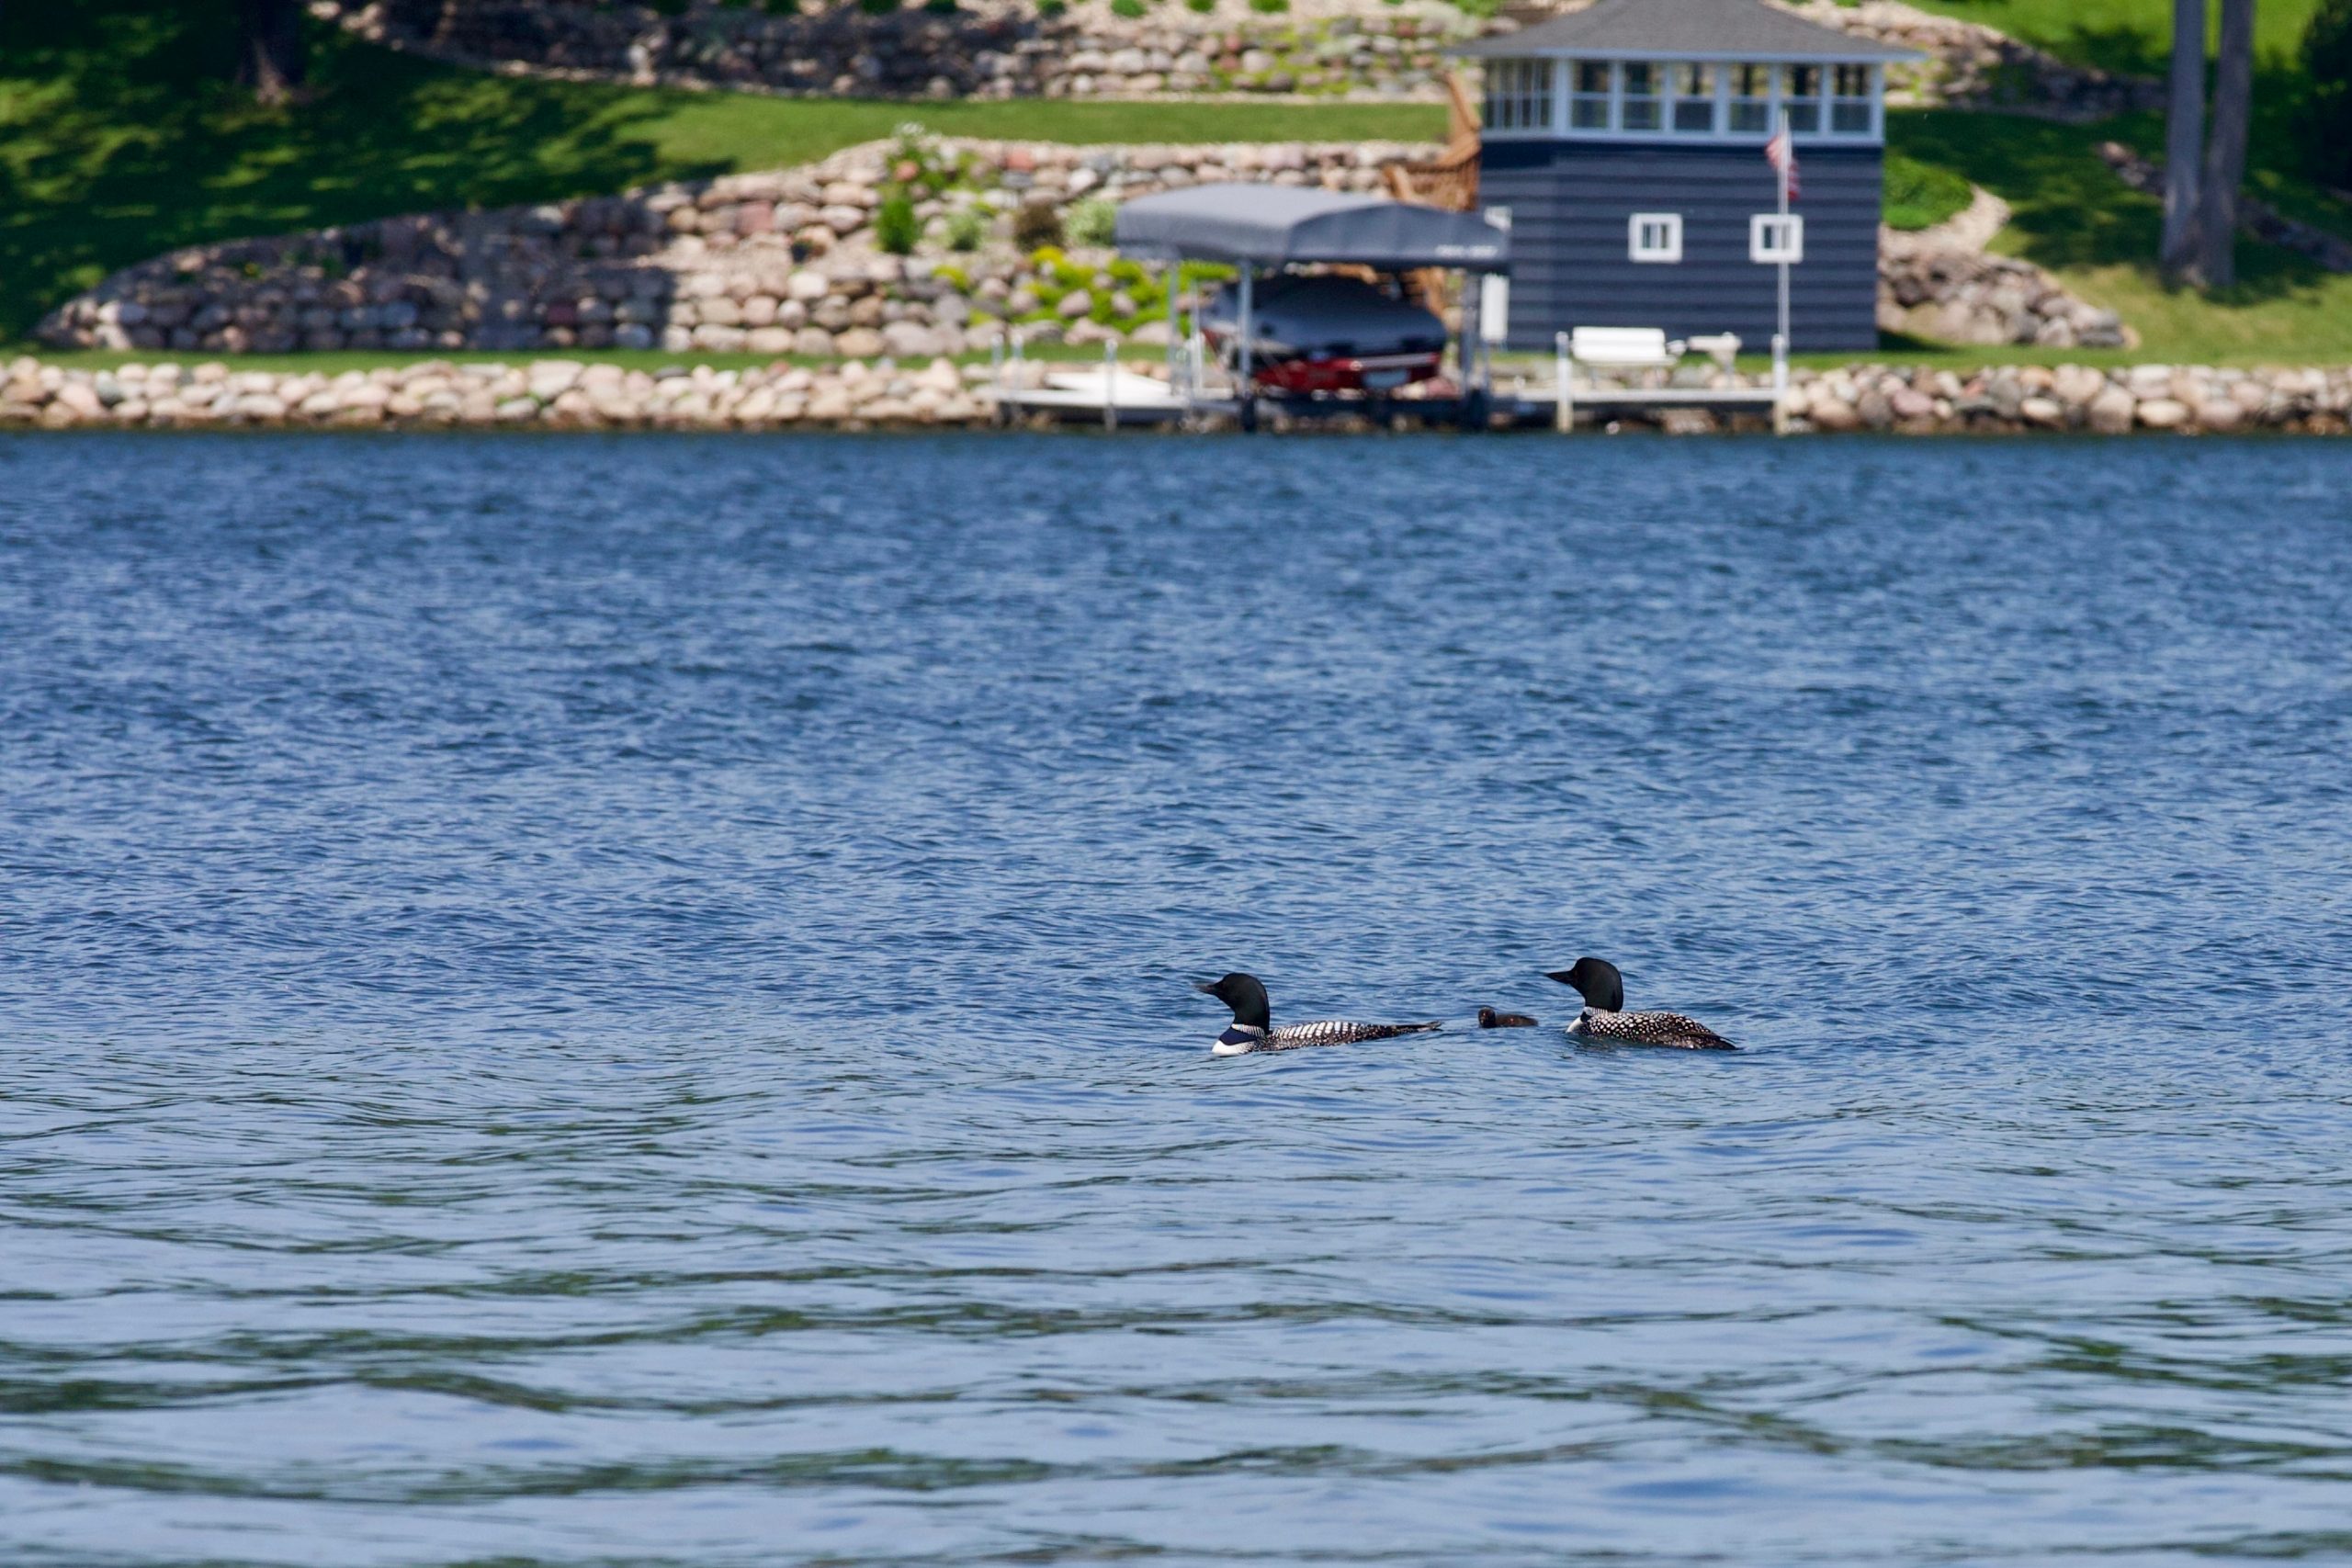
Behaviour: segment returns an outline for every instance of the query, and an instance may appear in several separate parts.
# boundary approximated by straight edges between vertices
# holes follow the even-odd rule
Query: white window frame
[[[1655,265],[1678,265],[1683,260],[1683,216],[1678,213],[1635,212],[1628,220],[1628,249],[1630,260],[1635,264]],[[1660,225],[1665,231],[1663,244],[1647,247],[1644,244],[1644,228],[1650,225]]]
[[[1791,122],[1794,136],[1814,140],[1826,140],[1831,117],[1829,94],[1835,66],[1832,62],[1792,62],[1781,64],[1776,73],[1776,111],[1772,118],[1776,128],[1785,117]],[[1815,92],[1807,96],[1793,93],[1790,78],[1794,73],[1810,70],[1815,75]],[[1801,107],[1812,110],[1815,124],[1809,129],[1796,128],[1793,111]]]
[[[1804,218],[1796,214],[1761,213],[1751,217],[1750,262],[1760,265],[1802,265],[1804,260]]]
[[[1675,139],[1695,141],[1713,138],[1722,133],[1725,121],[1724,107],[1724,70],[1709,62],[1679,60],[1668,62],[1666,104],[1663,119],[1664,133]],[[1709,90],[1703,96],[1685,94],[1680,79],[1694,66],[1709,73]],[[1686,129],[1679,123],[1685,104],[1704,102],[1708,124],[1697,130]]]
[[[1489,70],[1509,62],[1547,60],[1552,66],[1548,124],[1521,128],[1486,127],[1486,134],[1495,139],[1672,142],[1759,147],[1778,130],[1784,106],[1787,72],[1794,65],[1820,71],[1822,93],[1807,102],[1820,106],[1821,126],[1795,132],[1799,144],[1879,145],[1884,142],[1886,72],[1883,62],[1828,58],[1709,52],[1664,57],[1623,51],[1577,51],[1562,50],[1490,61]],[[1675,131],[1671,122],[1678,98],[1673,86],[1678,67],[1703,63],[1715,71],[1714,130],[1710,132]],[[1661,121],[1657,130],[1625,129],[1624,66],[1644,63],[1663,73],[1657,98]],[[1732,130],[1732,74],[1741,66],[1761,67],[1770,84],[1763,128]],[[1870,81],[1870,128],[1867,133],[1834,130],[1838,105],[1860,102],[1834,94],[1835,73],[1839,65],[1867,68]],[[1600,69],[1608,83],[1606,127],[1578,127],[1574,120],[1579,96],[1598,101],[1601,95],[1577,95],[1575,73],[1585,65]]]
[[[1781,75],[1778,65],[1761,62],[1739,61],[1723,67],[1725,107],[1723,123],[1727,136],[1750,141],[1759,135],[1769,140],[1777,129]],[[1736,73],[1742,71],[1761,71],[1765,75],[1766,90],[1762,99],[1734,93],[1732,83]],[[1733,111],[1736,107],[1753,107],[1760,102],[1764,110],[1764,128],[1733,129]]]
[[[1670,63],[1648,60],[1621,62],[1612,73],[1615,90],[1612,127],[1624,135],[1647,139],[1668,137],[1667,118],[1670,103]],[[1641,129],[1628,128],[1625,118],[1627,106],[1635,103],[1646,105],[1657,117],[1656,125]],[[1629,69],[1637,66],[1647,69],[1651,91],[1645,95],[1633,95],[1626,90]]]
[[[1825,137],[1829,140],[1852,141],[1866,140],[1883,135],[1883,68],[1876,66],[1859,67],[1849,64],[1832,65],[1826,77]],[[1841,130],[1836,126],[1839,109],[1860,105],[1863,109],[1863,130]],[[1838,77],[1850,70],[1861,70],[1866,82],[1860,96],[1839,93]]]
[[[1567,60],[1562,62],[1563,109],[1559,121],[1564,135],[1574,138],[1603,137],[1613,133],[1616,128],[1615,66],[1608,62]],[[1600,127],[1578,127],[1575,121],[1575,110],[1579,102],[1597,102],[1600,105],[1604,122]],[[1587,65],[1599,67],[1605,85],[1600,93],[1579,92],[1575,85],[1577,73]]]
[[[1487,69],[1482,129],[1499,135],[1549,136],[1558,127],[1556,82],[1560,62],[1546,56],[1498,58]]]

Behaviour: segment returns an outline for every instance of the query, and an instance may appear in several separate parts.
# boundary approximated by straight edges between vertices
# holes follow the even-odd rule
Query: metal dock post
[[[1574,425],[1574,404],[1570,376],[1569,333],[1563,331],[1555,333],[1555,380],[1556,397],[1555,424],[1557,433],[1564,434],[1572,433]]]
[[[1776,436],[1783,436],[1789,433],[1788,400],[1790,378],[1787,351],[1788,342],[1785,333],[1776,333],[1773,340],[1773,364],[1772,379],[1773,390],[1772,412],[1773,430]]]

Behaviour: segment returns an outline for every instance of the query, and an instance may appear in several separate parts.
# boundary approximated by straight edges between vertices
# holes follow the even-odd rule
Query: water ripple
[[[0,1557],[73,1568],[180,1564],[1587,1563],[2024,1564],[2346,1558],[2352,1442],[2346,812],[2352,773],[2352,456],[2329,444],[1169,443],[984,437],[566,443],[503,439],[12,437],[0,446]],[[1683,1060],[1464,1028],[1480,1003],[1565,1016],[1542,972],[1588,950],[1616,956],[1636,998],[1697,1011],[1749,1049]],[[1280,1014],[1448,1018],[1434,1043],[1218,1062],[1193,978],[1232,966],[1268,976]]]

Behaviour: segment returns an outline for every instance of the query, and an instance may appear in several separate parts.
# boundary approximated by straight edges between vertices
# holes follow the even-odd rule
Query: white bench
[[[1663,329],[1612,327],[1577,327],[1571,332],[1568,354],[1572,361],[1597,370],[1671,370],[1679,364],[1687,345],[1681,341],[1668,341]]]
[[[1669,341],[1661,328],[1580,327],[1560,336],[1557,348],[1556,427],[1564,433],[1572,428],[1577,398],[1576,367],[1582,365],[1588,372],[1587,395],[1599,390],[1598,379],[1590,372],[1643,373],[1635,385],[1663,386],[1665,375],[1677,367],[1688,345],[1682,341]]]

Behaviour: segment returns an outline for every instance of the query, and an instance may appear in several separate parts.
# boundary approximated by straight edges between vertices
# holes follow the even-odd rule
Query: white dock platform
[[[1008,414],[1042,413],[1052,417],[1104,423],[1145,423],[1181,419],[1202,409],[1201,401],[1182,396],[1164,381],[1119,367],[1108,367],[1046,372],[1039,387],[1028,388],[1001,384],[990,390],[1000,408]]]

